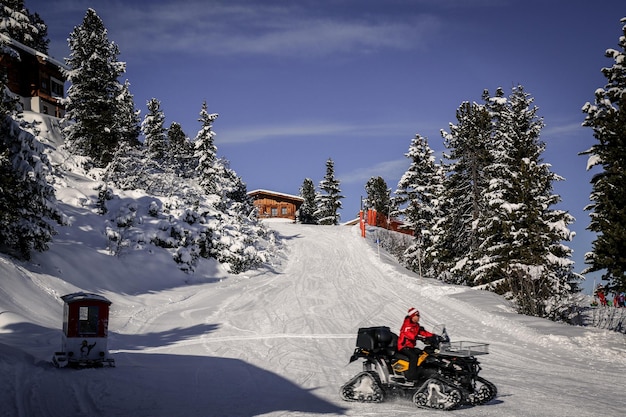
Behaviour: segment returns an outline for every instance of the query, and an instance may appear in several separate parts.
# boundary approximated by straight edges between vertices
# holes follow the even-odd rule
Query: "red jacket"
[[[422,327],[418,324],[412,322],[408,315],[404,320],[398,338],[398,342],[397,349],[401,350],[404,348],[415,348],[417,339],[423,340],[423,339],[434,336],[434,334],[427,331]]]

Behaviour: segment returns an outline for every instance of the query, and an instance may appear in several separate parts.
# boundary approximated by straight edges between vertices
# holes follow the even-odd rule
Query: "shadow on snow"
[[[199,337],[200,336],[214,331],[219,328],[219,324],[199,324],[185,328],[179,327],[159,332],[140,334],[122,334],[109,332],[109,340],[108,345],[109,349],[122,350],[140,350],[146,348],[162,347],[174,344],[178,342]]]
[[[279,375],[238,359],[204,356],[130,352],[128,350],[165,346],[214,331],[219,325],[200,325],[144,335],[111,334],[108,347],[127,351],[111,354],[117,363],[115,368],[73,370],[69,368],[57,369],[48,361],[36,361],[50,348],[50,356],[57,346],[52,347],[54,330],[30,323],[14,323],[4,327],[3,339],[0,345],[1,361],[0,387],[10,388],[19,397],[23,392],[28,398],[15,412],[26,415],[33,411],[38,415],[83,415],[151,417],[208,416],[250,417],[273,412],[294,412],[310,414],[345,414],[345,409],[315,395],[311,389],[305,389]],[[32,343],[32,350],[24,345],[25,339]]]
[[[129,411],[123,404],[135,404],[142,409],[132,409],[132,416],[168,417],[177,415],[196,416],[222,416],[245,417],[281,411],[297,412],[315,414],[343,414],[345,409],[316,396],[310,390],[304,389],[283,377],[238,359],[198,356],[183,356],[156,354],[120,353],[115,355],[117,364],[115,375],[106,370],[106,377],[111,383],[110,388],[114,390],[110,395],[118,400],[110,406],[117,409],[112,415],[123,415]],[[117,372],[127,367],[129,371]]]

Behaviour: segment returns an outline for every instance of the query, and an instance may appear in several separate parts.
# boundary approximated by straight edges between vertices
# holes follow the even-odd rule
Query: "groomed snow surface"
[[[0,417],[75,416],[311,416],[315,415],[360,416],[430,416],[434,412],[415,408],[410,402],[397,400],[380,404],[345,403],[337,396],[340,385],[362,369],[359,361],[347,366],[359,327],[386,325],[397,331],[406,310],[413,305],[421,310],[423,323],[430,329],[444,323],[453,340],[474,340],[490,343],[490,354],[482,356],[483,376],[496,384],[500,395],[488,405],[449,412],[458,416],[624,416],[624,376],[626,372],[625,335],[596,329],[569,326],[515,314],[506,302],[494,294],[422,279],[400,267],[359,235],[358,228],[345,226],[331,227],[268,223],[286,242],[272,266],[237,276],[229,276],[215,269],[199,271],[185,283],[173,269],[134,256],[116,257],[94,253],[61,234],[49,252],[36,256],[35,262],[19,264],[0,256]],[[110,322],[109,349],[118,366],[110,368],[74,370],[53,368],[49,359],[60,348],[62,309],[61,295],[80,290],[102,294],[113,302]]]
[[[430,331],[444,324],[453,341],[465,340],[489,343],[490,354],[479,357],[483,368],[481,375],[497,385],[499,396],[487,405],[448,412],[453,416],[568,417],[625,416],[626,335],[603,330],[570,326],[516,314],[507,301],[491,293],[420,278],[404,269],[371,242],[375,239],[362,239],[357,226],[311,226],[280,222],[267,223],[281,241],[269,265],[240,275],[229,275],[214,261],[202,260],[192,276],[180,271],[168,251],[144,243],[113,257],[107,247],[105,216],[98,215],[93,203],[97,198],[96,182],[73,168],[71,158],[56,151],[61,137],[57,119],[29,114],[40,121],[41,139],[50,150],[52,162],[66,170],[56,180],[57,197],[72,225],[60,227],[48,252],[34,254],[30,262],[18,262],[0,254],[0,417],[152,417],[345,416],[431,416],[440,412],[417,409],[411,402],[398,400],[377,404],[344,403],[337,394],[341,385],[361,370],[361,362],[347,363],[354,349],[358,328],[385,325],[397,331],[408,308],[419,308],[423,323]],[[52,355],[61,348],[62,295],[80,291],[96,293],[112,300],[108,346],[117,367],[96,369],[57,369],[51,364]],[[121,192],[108,205],[112,216],[124,205],[135,204],[144,233],[152,233],[159,225],[146,213],[155,197]]]

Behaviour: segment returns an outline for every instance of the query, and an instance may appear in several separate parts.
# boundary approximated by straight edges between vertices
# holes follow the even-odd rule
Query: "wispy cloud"
[[[218,139],[226,142],[230,144],[238,144],[289,137],[294,138],[316,136],[324,136],[334,134],[343,134],[353,131],[355,128],[349,125],[335,124],[300,124],[276,126],[257,126],[247,127],[240,129],[229,129],[223,132],[222,137]]]
[[[333,12],[316,4],[304,2],[253,2],[240,0],[222,1],[189,0],[183,3],[172,1],[154,1],[143,3],[139,6],[116,0],[109,0],[106,8],[100,12],[95,5],[95,10],[103,20],[112,40],[119,44],[123,54],[172,52],[221,56],[244,54],[257,54],[279,56],[309,56],[320,57],[338,53],[366,53],[383,49],[409,49],[422,46],[428,34],[440,27],[439,21],[431,15],[412,14],[360,15],[357,2],[349,11]],[[61,0],[59,9],[77,11],[84,7],[83,13],[91,2],[84,0]],[[78,19],[73,26],[81,24],[83,19]],[[55,12],[50,8],[50,21]]]
[[[582,120],[581,122],[555,126],[554,127],[548,126],[542,131],[542,137],[547,138],[559,138],[568,136],[574,133],[580,133],[582,129]]]
[[[350,184],[354,183],[359,184],[365,184],[370,178],[379,176],[385,179],[392,178],[399,179],[408,167],[409,161],[405,158],[381,162],[374,165],[363,168],[359,168],[347,173],[340,173],[339,176],[342,184]],[[388,183],[388,187],[394,191],[396,184]]]
[[[295,21],[287,20],[271,27],[259,27],[252,31],[229,33],[212,33],[209,38],[211,42],[221,46],[215,52],[219,54],[242,53],[264,54],[286,56],[323,56],[335,53],[358,52],[365,53],[385,48],[402,49],[409,49],[419,42],[420,36],[416,27],[420,25],[379,23],[372,24],[365,22],[350,22],[329,18],[322,18],[310,19],[305,18]]]
[[[392,124],[357,124],[333,122],[319,122],[307,122],[279,125],[267,125],[247,126],[243,128],[222,128],[216,138],[218,142],[233,144],[241,144],[260,141],[264,141],[285,138],[291,138],[296,139],[313,137],[333,137],[340,136],[379,137],[389,131],[404,130],[410,130],[413,125],[408,123],[404,124],[400,123]]]

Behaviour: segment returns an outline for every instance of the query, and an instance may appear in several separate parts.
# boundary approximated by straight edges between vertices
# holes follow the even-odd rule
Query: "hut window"
[[[271,215],[273,216],[277,216],[278,212],[277,208],[273,207],[271,210]]]
[[[287,207],[282,207],[281,210],[281,214],[283,215],[287,215],[288,213]]]
[[[97,334],[98,312],[98,306],[81,306],[79,309],[79,333],[84,334]]]

